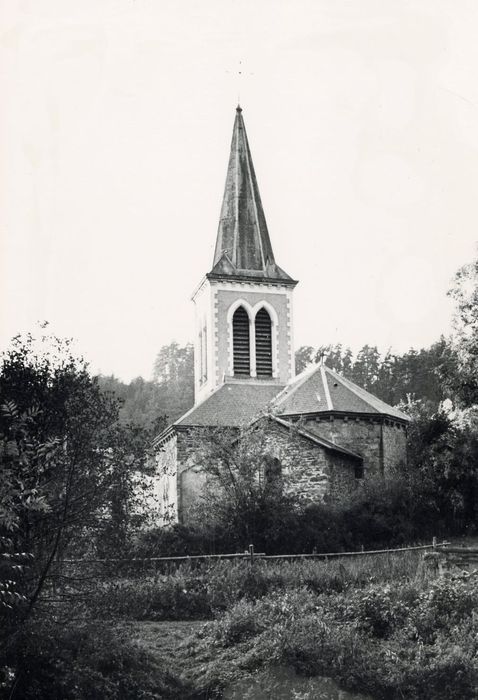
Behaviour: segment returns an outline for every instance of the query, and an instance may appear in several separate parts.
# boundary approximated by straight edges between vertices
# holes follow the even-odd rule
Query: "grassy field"
[[[335,561],[260,562],[251,567],[243,563],[217,562],[197,567],[183,566],[168,574],[105,582],[91,602],[93,615],[123,625],[132,640],[153,655],[159,665],[172,670],[192,693],[191,697],[205,698],[224,697],[276,697],[279,687],[284,688],[284,673],[302,698],[334,697],[337,685],[352,694],[343,697],[457,699],[478,698],[478,588],[475,575],[459,574],[438,578],[435,554],[409,552]],[[306,683],[317,683],[326,676],[334,685],[309,690]]]
[[[364,700],[465,700],[478,697],[478,577],[472,572],[453,572],[440,576],[437,564],[440,553],[418,551],[334,560],[277,561],[257,562],[218,561],[197,565],[185,564],[171,571],[147,575],[140,571],[121,578],[84,577],[92,587],[70,597],[65,587],[56,610],[32,620],[12,641],[6,665],[29,670],[20,677],[19,698],[37,700],[39,687],[43,697],[76,700],[86,697],[100,697],[104,700],[201,700],[214,698],[256,700],[264,698],[314,700]]]

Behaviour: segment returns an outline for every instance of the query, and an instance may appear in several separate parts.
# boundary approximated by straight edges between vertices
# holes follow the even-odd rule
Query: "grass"
[[[411,552],[330,560],[256,562],[253,567],[241,562],[216,562],[199,566],[183,565],[169,574],[158,574],[140,578],[105,581],[90,598],[88,615],[127,632],[131,641],[154,658],[158,668],[171,669],[193,698],[218,698],[239,683],[243,697],[253,697],[254,687],[272,698],[283,672],[294,688],[314,687],[294,675],[315,679],[327,676],[349,691],[378,699],[461,699],[478,697],[478,591],[474,576],[438,577],[434,553]],[[298,697],[320,697],[319,690],[310,690],[311,694]]]
[[[97,619],[163,620],[186,620],[211,619],[221,611],[225,611],[240,600],[254,600],[276,591],[285,591],[302,587],[317,593],[341,592],[353,588],[362,588],[373,583],[420,580],[433,574],[419,552],[407,552],[399,554],[388,554],[323,562],[315,560],[266,562],[258,560],[251,569],[249,563],[220,561],[199,566],[184,564],[169,574],[158,574],[132,579],[109,579],[96,586],[89,598],[90,613]]]

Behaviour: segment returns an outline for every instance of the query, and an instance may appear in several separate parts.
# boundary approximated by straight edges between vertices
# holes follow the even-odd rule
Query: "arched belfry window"
[[[265,308],[261,308],[256,315],[255,320],[255,335],[256,357],[256,373],[258,377],[270,377],[273,375],[272,350],[272,323],[269,314]]]
[[[233,332],[233,363],[234,375],[250,376],[250,346],[249,323],[249,317],[243,306],[239,306],[233,316],[232,324]]]

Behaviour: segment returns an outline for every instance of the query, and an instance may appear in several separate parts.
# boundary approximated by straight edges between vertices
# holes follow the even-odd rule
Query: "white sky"
[[[451,306],[445,295],[455,270],[474,256],[478,215],[478,7],[476,0],[182,0],[0,0],[0,193],[1,275],[0,345],[46,318],[57,335],[74,337],[94,369],[128,379],[140,374],[149,378],[154,358],[163,343],[193,339],[192,291],[211,266],[238,91],[238,61],[244,62],[239,95],[277,263],[300,282],[295,293],[295,345],[343,342],[357,349],[366,342],[398,351],[428,345],[449,329]]]

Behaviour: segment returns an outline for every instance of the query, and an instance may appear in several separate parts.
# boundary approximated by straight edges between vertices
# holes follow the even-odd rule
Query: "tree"
[[[412,419],[409,428],[409,455],[407,475],[412,484],[416,499],[426,501],[434,510],[436,522],[447,532],[462,532],[467,528],[476,529],[478,513],[478,410],[474,408],[462,410],[453,409],[451,404],[443,406],[437,411],[431,414],[423,402],[414,402],[407,407]]]
[[[443,378],[449,391],[457,402],[464,406],[470,406],[478,403],[478,258],[456,271],[453,285],[447,294],[455,301],[455,310],[453,320],[454,331],[452,339],[452,343],[454,354],[454,363],[449,363],[447,367],[443,368]]]
[[[315,349],[311,346],[301,346],[295,353],[295,370],[296,374],[299,374],[315,361]]]
[[[104,376],[100,375],[97,380],[103,392],[108,392],[119,400],[120,404],[119,413],[119,422],[125,425],[134,425],[156,435],[167,426],[167,407],[162,399],[160,387],[155,382],[145,380],[141,377],[135,378],[128,384],[122,382],[114,376]]]
[[[162,347],[154,362],[153,377],[158,386],[158,393],[161,406],[171,422],[175,420],[192,407],[194,400],[194,353],[192,344],[188,343],[183,348],[174,341],[168,345]]]
[[[274,457],[266,427],[260,422],[242,430],[221,428],[210,430],[197,429],[193,435],[197,445],[196,462],[202,469],[206,477],[206,487],[203,491],[203,497],[197,509],[197,522],[200,527],[209,529],[211,539],[215,539],[221,547],[242,549],[251,543],[270,552],[276,550],[280,542],[285,540],[288,526],[298,513],[298,503],[284,491],[280,464]]]
[[[54,565],[68,552],[80,552],[91,545],[108,522],[116,520],[115,527],[118,532],[125,527],[124,517],[135,497],[130,487],[136,473],[145,469],[146,455],[146,435],[118,423],[118,402],[101,390],[96,379],[91,377],[86,362],[72,354],[70,342],[44,336],[39,342],[29,335],[14,339],[12,347],[3,355],[0,372],[0,477],[2,484],[2,495],[0,501],[0,535],[11,553],[28,553],[31,557],[29,573],[20,581],[24,603],[19,612],[20,617],[26,618],[44,595],[55,575]],[[122,491],[122,511],[118,516],[119,495]]]

